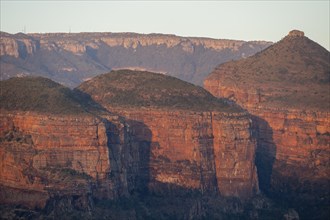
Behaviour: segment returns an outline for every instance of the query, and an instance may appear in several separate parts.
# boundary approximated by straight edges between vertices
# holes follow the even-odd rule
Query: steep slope
[[[229,62],[219,66],[208,76],[204,83],[205,88],[215,96],[231,99],[247,109],[254,117],[254,124],[259,135],[258,142],[256,163],[257,163],[261,189],[276,197],[292,202],[306,218],[323,218],[328,215],[327,207],[329,203],[329,193],[330,123],[329,117],[330,101],[330,52],[306,37],[303,32],[294,30],[280,41],[263,51],[251,57],[237,61]]]
[[[201,88],[169,76],[154,73],[125,70],[121,70],[98,76],[91,80],[84,83],[76,89],[90,95],[98,103],[113,112],[125,116],[127,120],[135,120],[128,123],[135,139],[144,144],[146,152],[150,159],[145,168],[149,176],[149,189],[157,191],[161,190],[162,186],[182,187],[186,189],[197,190],[205,194],[219,193],[226,196],[236,196],[240,198],[250,197],[259,190],[254,163],[255,143],[250,133],[250,120],[247,114],[237,107],[229,105],[222,100],[218,100],[205,90]]]
[[[269,46],[271,42],[247,42],[235,40],[226,40],[205,38],[181,37],[173,35],[153,34],[118,33],[74,33],[24,34],[20,33],[14,35],[1,32],[0,48],[2,80],[10,77],[24,75],[37,75],[47,77],[70,87],[75,87],[85,80],[113,69],[126,68],[155,71],[165,73],[196,84],[201,84],[205,76],[218,64],[231,60],[249,56]]]

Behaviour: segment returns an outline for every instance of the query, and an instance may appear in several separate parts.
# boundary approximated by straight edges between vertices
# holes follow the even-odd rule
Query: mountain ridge
[[[192,83],[200,85],[205,76],[218,64],[230,60],[249,56],[272,44],[265,41],[247,41],[191,37],[182,37],[173,35],[155,34],[117,33],[64,33],[26,34],[20,33],[14,35],[2,32],[0,41],[1,71],[2,80],[19,75],[37,75],[46,77],[72,88],[84,81],[99,74],[107,72],[113,69],[132,68],[139,68],[154,72],[162,72]]]

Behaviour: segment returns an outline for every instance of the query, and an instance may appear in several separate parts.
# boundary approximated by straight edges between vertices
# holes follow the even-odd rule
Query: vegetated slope
[[[163,108],[207,111],[214,110],[234,112],[241,110],[238,108],[227,104],[224,100],[216,98],[204,89],[176,78],[162,74],[148,72],[144,71],[120,70],[100,75],[89,81],[83,83],[76,89],[91,95],[97,101],[105,105],[119,106],[136,107],[150,107]]]
[[[14,76],[29,75],[43,76],[70,87],[75,87],[84,81],[99,74],[107,72],[113,69],[134,69],[165,73],[195,84],[201,84],[205,76],[218,64],[231,60],[249,56],[269,46],[271,42],[255,41],[248,42],[237,40],[231,40],[204,38],[182,37],[173,35],[157,34],[111,33],[59,33],[37,34],[11,34],[0,32],[1,36],[0,44],[1,68],[2,79],[6,79]]]
[[[329,98],[330,90],[329,84],[330,80],[330,53],[324,48],[298,32],[293,31],[280,41],[261,52],[254,55],[248,58],[233,62],[229,62],[219,66],[206,80],[205,84],[212,81],[220,82],[221,85],[228,85],[228,87],[235,87],[242,91],[254,93],[259,96],[259,104],[276,107],[296,107],[324,109],[327,110],[330,106],[330,102]],[[241,102],[243,101],[237,98],[237,101]],[[225,74],[226,72],[231,74]]]
[[[82,98],[69,89],[49,79],[38,77],[21,77],[19,78],[12,78],[4,81],[0,81],[0,108],[12,111],[14,110],[23,111],[31,111],[43,113],[66,114],[77,114],[86,113],[87,105],[82,102]],[[89,107],[91,111],[94,107]]]

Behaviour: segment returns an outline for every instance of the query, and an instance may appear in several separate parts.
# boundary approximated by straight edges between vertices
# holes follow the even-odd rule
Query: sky
[[[45,0],[32,1],[28,0],[0,0],[1,6],[1,22],[0,30],[5,32],[12,33],[22,32],[29,33],[68,32],[122,32],[155,33],[173,34],[181,36],[187,36],[208,37],[220,39],[280,41],[291,30],[296,29],[304,31],[306,36],[330,50],[329,22],[330,0],[278,1],[252,1],[248,0],[242,1],[166,1],[162,0],[150,1],[125,1],[105,0],[99,1],[59,0],[55,1]]]

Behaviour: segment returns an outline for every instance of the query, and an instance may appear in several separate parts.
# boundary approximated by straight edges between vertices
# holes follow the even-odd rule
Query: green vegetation
[[[9,110],[32,111],[42,113],[65,114],[81,114],[86,112],[87,105],[83,103],[83,98],[74,93],[72,90],[52,81],[52,80],[40,77],[23,77],[21,78],[12,78],[4,81],[0,81],[0,102],[1,106],[0,108]]]
[[[199,111],[206,111],[215,110],[232,112],[235,111],[240,111],[240,109],[229,105],[224,100],[218,99],[202,88],[170,76],[154,73],[142,71],[119,70],[104,74],[96,77],[92,80],[82,83],[77,89],[90,95],[99,101],[102,105],[107,106],[149,107],[169,108]]]

